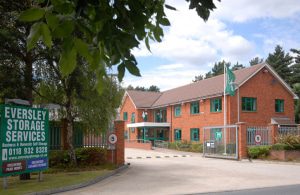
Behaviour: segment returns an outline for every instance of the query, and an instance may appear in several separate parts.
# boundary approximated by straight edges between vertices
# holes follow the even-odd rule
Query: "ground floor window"
[[[213,128],[211,129],[210,130],[210,139],[213,140],[217,141],[221,141],[223,136],[222,133],[222,128]]]
[[[190,131],[190,140],[193,141],[199,141],[199,128],[191,128]]]
[[[181,141],[181,135],[182,137],[181,129],[175,129],[174,132],[174,137],[175,141]]]

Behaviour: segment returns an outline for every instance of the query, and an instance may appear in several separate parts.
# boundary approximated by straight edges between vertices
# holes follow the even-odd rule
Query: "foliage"
[[[300,143],[300,135],[286,134],[288,135],[281,135],[277,136],[276,141],[278,143],[285,144],[293,148],[295,145],[299,145]]]
[[[239,70],[245,68],[243,65],[244,64],[239,64],[239,62],[237,62],[237,63],[233,65],[232,70],[232,71]]]
[[[274,69],[287,83],[291,84],[291,82],[290,78],[292,73],[291,72],[290,65],[291,65],[293,61],[293,57],[287,52],[287,54],[280,45],[276,45],[274,53],[270,53],[266,61],[267,63],[271,65]]]
[[[262,58],[256,57],[252,59],[249,61],[250,66],[253,66],[264,62],[264,59]]]
[[[204,79],[204,76],[202,75],[197,75],[199,76],[195,76],[194,80],[192,80],[192,82],[196,82],[200,81]]]
[[[149,88],[141,87],[143,86],[138,86],[134,88],[132,85],[128,85],[127,90],[131,90],[144,91],[156,92],[160,92],[160,90],[157,86],[153,85],[152,84]]]
[[[202,153],[203,151],[203,145],[201,143],[197,142],[189,142],[185,140],[181,142],[173,142],[169,143],[168,148],[171,149],[182,151],[191,152],[198,152]]]
[[[252,147],[248,147],[248,154],[249,158],[254,158],[252,159],[261,158],[267,157],[270,151],[271,146],[250,146]]]
[[[78,166],[82,167],[91,166],[102,165],[106,163],[107,163],[106,158],[106,149],[100,148],[93,147],[89,148],[78,148],[75,150]],[[70,156],[68,155],[68,151],[64,150],[59,150],[55,151],[50,151],[49,156],[49,167],[52,168],[67,168],[71,166],[72,166]]]
[[[295,49],[291,49],[291,53],[292,52],[297,55],[294,58],[294,62],[295,62],[291,67],[292,74],[291,75],[291,82],[293,85],[298,83],[300,86],[300,48],[299,50]],[[300,89],[298,92],[298,95],[300,95]]]
[[[54,0],[50,1],[38,0],[35,6],[21,13],[19,19],[25,22],[34,22],[31,28],[27,41],[27,49],[30,51],[35,45],[37,41],[42,40],[47,47],[51,49],[52,44],[57,45],[61,50],[59,57],[59,64],[60,70],[63,76],[67,76],[73,72],[77,65],[77,57],[80,56],[89,64],[89,68],[96,73],[98,82],[97,87],[101,90],[102,81],[106,74],[106,67],[110,68],[113,66],[118,66],[118,77],[120,82],[123,79],[126,69],[132,74],[137,76],[141,75],[137,66],[137,62],[131,51],[134,48],[139,46],[140,41],[144,41],[149,51],[149,40],[161,42],[163,35],[163,26],[169,26],[170,23],[165,14],[164,8],[175,10],[177,9],[166,4],[164,0],[147,1],[141,0],[105,1],[99,0],[87,1]],[[216,8],[212,0],[188,0],[190,9],[195,9],[200,17],[207,20],[211,11]]]
[[[292,146],[287,144],[281,143],[277,143],[273,145],[272,145],[271,149],[274,150],[300,150],[300,144],[295,144]]]

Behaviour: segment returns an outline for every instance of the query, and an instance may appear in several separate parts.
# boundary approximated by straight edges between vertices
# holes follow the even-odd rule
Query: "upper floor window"
[[[257,99],[252,97],[242,97],[242,110],[245,111],[256,111],[257,107]]]
[[[123,120],[126,121],[128,120],[128,113],[127,112],[123,112]]]
[[[166,122],[167,120],[167,112],[165,108],[161,109],[159,109],[154,111],[154,114],[155,122]]]
[[[275,112],[281,113],[279,112],[284,112],[284,100],[282,99],[276,99],[275,102]]]
[[[175,106],[174,111],[175,116],[180,116],[181,114],[181,106],[179,105],[177,106]]]
[[[193,114],[199,114],[199,102],[194,102],[190,103],[190,113]]]
[[[133,112],[131,116],[131,123],[135,123],[135,113]]]
[[[216,99],[211,99],[210,102],[210,111],[213,112],[221,112],[222,110],[222,99],[220,98],[214,98]]]

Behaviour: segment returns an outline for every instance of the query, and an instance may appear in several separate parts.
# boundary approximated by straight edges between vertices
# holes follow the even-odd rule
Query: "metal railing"
[[[154,147],[161,148],[168,148],[169,142],[161,140],[154,140]]]
[[[296,126],[292,127],[288,126],[280,126],[278,129],[278,134],[281,135],[300,135],[300,126]]]
[[[248,146],[261,145],[271,145],[272,143],[272,136],[271,129],[267,126],[249,126],[251,127],[247,127],[247,144]]]

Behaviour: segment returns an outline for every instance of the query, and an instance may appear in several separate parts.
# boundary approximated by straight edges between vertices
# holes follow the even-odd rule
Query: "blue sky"
[[[300,49],[300,0],[222,0],[221,3],[216,2],[217,8],[211,15],[209,19],[206,23],[198,16],[195,11],[188,9],[188,4],[183,0],[166,0],[167,3],[177,8],[179,11],[171,11],[167,10],[166,13],[172,25],[165,29],[165,35],[161,43],[152,42],[150,45],[152,53],[148,52],[144,44],[141,43],[140,48],[133,51],[137,59],[139,68],[143,77],[135,77],[126,72],[124,80],[122,84],[125,87],[129,85],[149,87],[151,85],[157,85],[162,91],[191,83],[196,75],[203,74],[209,71],[214,63],[224,59],[233,63],[239,62],[248,67],[249,61],[256,56],[266,58],[268,54],[274,51],[274,47],[278,44],[282,46],[287,51],[292,48]]]

